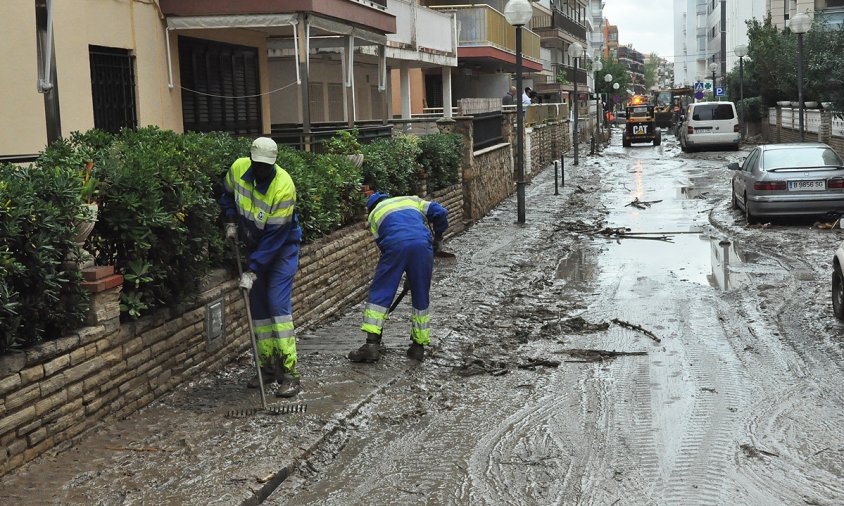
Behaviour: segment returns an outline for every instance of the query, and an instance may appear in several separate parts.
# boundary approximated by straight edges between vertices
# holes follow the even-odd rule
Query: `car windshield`
[[[733,105],[725,103],[726,104],[702,104],[694,106],[692,119],[701,121],[716,120],[729,120],[734,118]]]
[[[835,166],[842,166],[842,161],[835,151],[826,147],[808,147],[804,148],[782,149],[769,150],[764,153],[764,168],[767,170],[782,168],[801,168]]]
[[[644,118],[648,117],[648,106],[640,106],[636,107],[630,108],[630,117],[635,118]]]

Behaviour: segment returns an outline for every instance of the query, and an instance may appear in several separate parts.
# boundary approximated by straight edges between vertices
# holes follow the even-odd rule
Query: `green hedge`
[[[231,263],[223,238],[219,199],[225,172],[237,157],[248,156],[250,140],[221,133],[180,133],[148,127],[112,135],[98,130],[72,134],[44,150],[34,167],[22,169],[11,165],[0,166],[0,352],[64,334],[81,325],[88,308],[88,294],[80,287],[80,274],[61,265],[69,253],[76,253],[74,219],[82,213],[83,198],[95,199],[99,205],[98,220],[85,248],[96,255],[97,264],[113,264],[125,279],[120,301],[124,318],[135,318],[156,307],[175,305],[189,300],[196,294],[200,280],[212,266]],[[339,135],[333,154],[318,155],[280,148],[278,164],[290,173],[297,187],[299,215],[305,242],[310,242],[362,218],[364,198],[360,190],[362,182],[393,195],[418,194],[421,170],[429,173],[429,192],[444,188],[459,181],[460,137],[442,134],[421,138],[406,136],[378,140],[361,148],[350,135]],[[366,157],[362,168],[356,168],[346,155],[361,150]],[[87,192],[82,189],[85,167],[93,161]]]
[[[454,134],[439,133],[421,137],[419,144],[420,148],[419,161],[428,176],[428,192],[436,192],[460,182],[460,165],[462,157],[463,140],[461,136]]]
[[[83,322],[88,309],[89,295],[80,285],[81,275],[74,267],[69,269],[64,265],[67,257],[78,253],[74,220],[82,216],[79,170],[59,165],[37,168],[0,164],[0,268],[0,353],[34,344],[47,337],[57,337],[75,329]]]
[[[750,98],[745,98],[743,101],[739,100],[735,104],[740,120],[744,122],[760,122],[763,118],[764,105],[761,97],[752,97]],[[743,118],[746,110],[747,118]]]

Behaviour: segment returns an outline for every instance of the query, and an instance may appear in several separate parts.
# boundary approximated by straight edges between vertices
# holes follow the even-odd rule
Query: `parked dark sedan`
[[[755,147],[741,165],[732,163],[727,167],[735,171],[732,180],[732,203],[734,209],[743,209],[748,223],[755,223],[760,217],[807,215],[821,215],[829,213],[844,213],[844,163],[841,158],[830,146],[820,143],[796,143],[792,144],[774,144]]]

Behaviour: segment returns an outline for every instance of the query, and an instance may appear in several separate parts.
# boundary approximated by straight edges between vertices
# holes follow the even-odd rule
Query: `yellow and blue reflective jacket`
[[[435,234],[443,234],[448,227],[448,210],[436,202],[427,201],[415,196],[399,196],[381,200],[368,215],[368,222],[370,230],[375,237],[376,242],[381,249],[395,244],[422,239],[432,240],[431,233],[426,224],[426,220],[431,223]]]
[[[252,251],[249,258],[249,269],[256,272],[263,270],[275,257],[285,243],[301,242],[301,231],[295,209],[296,199],[296,192],[294,184],[288,173],[276,164],[274,168],[276,173],[265,182],[256,184],[249,157],[238,159],[234,162],[224,178],[224,192],[219,201],[227,219],[239,217],[239,228],[245,241]]]

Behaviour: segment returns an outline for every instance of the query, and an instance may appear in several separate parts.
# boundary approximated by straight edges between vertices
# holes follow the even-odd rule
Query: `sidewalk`
[[[293,404],[307,403],[307,413],[272,416],[263,414],[237,419],[224,417],[232,409],[260,406],[258,393],[243,386],[254,371],[250,354],[241,355],[236,362],[213,374],[206,374],[126,419],[101,426],[65,453],[40,458],[3,480],[0,486],[0,503],[11,504],[118,504],[135,503],[158,504],[257,504],[281,483],[299,460],[305,458],[373,396],[413,365],[404,356],[407,343],[398,332],[387,332],[388,357],[377,364],[350,364],[344,354],[362,344],[358,311],[349,310],[342,319],[299,338],[299,352],[304,391]],[[275,407],[291,404],[268,395],[268,404]],[[407,320],[397,313],[394,323],[403,327]]]
[[[282,483],[297,466],[337,432],[374,396],[417,365],[405,359],[410,322],[409,300],[404,300],[385,326],[386,357],[377,364],[351,364],[344,356],[364,342],[359,328],[363,303],[345,311],[336,321],[299,336],[298,349],[304,390],[294,404],[307,403],[307,413],[272,416],[263,414],[235,419],[224,417],[228,410],[253,408],[259,405],[258,393],[243,386],[254,371],[250,354],[244,354],[217,373],[207,373],[124,420],[108,423],[93,431],[71,449],[57,455],[41,457],[0,481],[0,504],[258,504]],[[460,248],[483,240],[493,230],[511,226],[515,215],[515,196],[511,196],[486,218],[445,246],[461,256]],[[436,262],[434,279],[449,280],[451,296],[463,297],[467,286],[458,289],[453,283],[476,277],[479,269],[502,269],[489,259],[490,249],[470,260]],[[544,195],[553,190],[553,166],[536,177]],[[434,297],[431,312],[444,315],[446,307],[455,302]],[[446,323],[434,326],[432,338],[435,344],[447,333]],[[271,406],[282,406],[290,403],[269,396]],[[420,367],[437,367],[427,362]],[[534,185],[531,193],[539,191]]]

